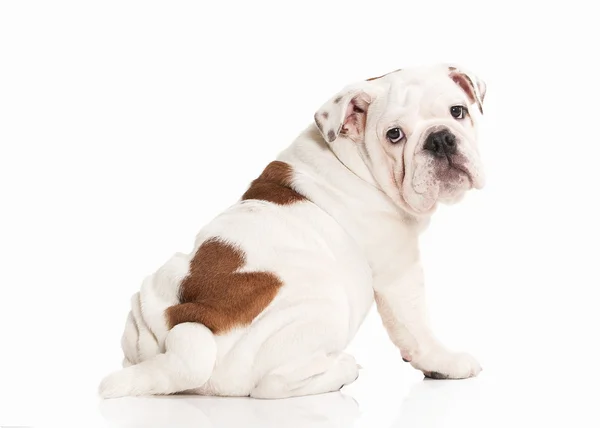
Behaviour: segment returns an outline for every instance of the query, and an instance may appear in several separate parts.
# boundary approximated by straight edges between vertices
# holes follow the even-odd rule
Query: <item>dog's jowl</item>
[[[458,66],[441,65],[432,67],[403,69],[350,85],[335,93],[314,115],[314,121],[303,133],[255,178],[240,200],[204,227],[196,237],[194,248],[189,254],[177,253],[143,282],[140,291],[133,296],[122,339],[123,368],[107,376],[100,385],[100,394],[106,398],[133,395],[186,393],[265,398],[279,398],[335,391],[358,378],[358,367],[353,357],[344,352],[374,302],[389,336],[399,350],[398,361],[404,360],[430,378],[458,379],[476,376],[482,369],[471,355],[449,350],[431,331],[426,316],[422,270],[419,258],[419,238],[439,203],[457,203],[469,189],[483,187],[484,177],[477,146],[476,119],[482,113],[486,87],[483,81]]]

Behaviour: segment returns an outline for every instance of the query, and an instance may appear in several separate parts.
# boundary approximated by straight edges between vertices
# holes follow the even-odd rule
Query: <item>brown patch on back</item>
[[[262,200],[281,205],[286,205],[308,200],[292,188],[293,169],[289,164],[279,161],[274,161],[269,164],[258,178],[253,181],[248,189],[242,197],[242,200],[253,199]]]
[[[214,237],[204,242],[198,249],[190,264],[189,274],[183,280],[180,287],[180,304],[167,308],[166,315],[170,328],[185,322],[194,322],[203,324],[215,334],[222,334],[237,326],[249,325],[274,298],[283,284],[277,276],[270,272],[237,272],[245,265],[245,255],[243,251],[230,243],[224,242]]]

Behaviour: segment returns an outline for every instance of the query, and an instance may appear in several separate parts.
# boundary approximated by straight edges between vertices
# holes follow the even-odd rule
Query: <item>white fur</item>
[[[108,376],[99,387],[103,397],[184,392],[201,394],[277,398],[333,391],[355,380],[359,372],[354,359],[342,352],[354,336],[375,299],[390,338],[414,367],[427,373],[437,372],[453,379],[475,376],[481,369],[471,355],[450,352],[434,337],[426,320],[422,271],[419,260],[418,236],[427,225],[438,200],[458,199],[466,189],[483,185],[475,143],[475,129],[469,123],[458,123],[447,116],[450,103],[465,102],[464,93],[449,79],[446,67],[395,72],[379,80],[351,85],[324,105],[330,117],[320,125],[322,136],[313,124],[278,158],[294,167],[294,187],[310,200],[283,206],[257,200],[239,201],[201,230],[191,254],[177,254],[143,282],[140,293],[134,295],[122,342],[125,356],[123,369]],[[168,331],[163,310],[178,302],[177,294],[195,251],[210,236],[234,243],[247,255],[244,271],[268,271],[276,273],[284,284],[275,299],[251,324],[216,336],[201,324],[184,323]],[[435,180],[420,149],[427,131],[443,124],[460,136],[460,150],[469,158],[469,179],[450,185]],[[370,102],[363,141],[353,141],[338,132],[350,101],[362,93]],[[392,146],[384,139],[387,128],[398,121],[406,128],[407,140],[402,146]],[[333,140],[327,141],[330,128],[337,132]]]

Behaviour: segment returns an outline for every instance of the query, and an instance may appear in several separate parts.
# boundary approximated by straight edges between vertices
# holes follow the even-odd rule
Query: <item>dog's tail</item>
[[[214,337],[211,331],[202,324],[194,323],[183,323],[174,327],[168,332],[165,343],[165,351],[149,359],[122,369],[107,376],[102,382],[99,389],[100,395],[105,398],[113,398],[125,396],[170,394],[200,387],[206,383],[212,374],[216,359],[217,349]]]
[[[202,324],[192,323],[180,324],[169,330],[164,313],[167,308],[179,303],[178,292],[180,283],[188,273],[189,265],[189,255],[177,253],[155,273],[144,280],[140,292],[132,296],[131,307],[122,338],[122,346],[124,354],[123,369],[106,377],[100,387],[100,393],[104,398],[131,395],[168,394],[201,387],[211,375],[216,360],[216,346],[213,333]]]

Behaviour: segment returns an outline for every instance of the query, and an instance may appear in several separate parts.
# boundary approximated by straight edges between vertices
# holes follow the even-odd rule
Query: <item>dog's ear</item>
[[[486,85],[484,81],[471,74],[461,70],[458,68],[453,66],[449,66],[449,73],[450,77],[467,95],[471,103],[476,103],[481,114],[483,114],[483,103],[486,91]]]
[[[315,122],[324,139],[330,143],[336,140],[341,134],[351,139],[356,142],[360,142],[364,141],[364,134],[368,110],[374,96],[371,90],[372,83],[368,82],[361,82],[361,83],[349,86],[345,88],[326,102],[314,115]]]

